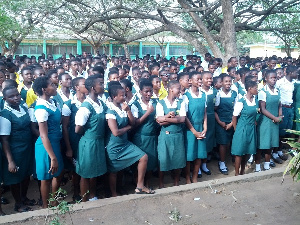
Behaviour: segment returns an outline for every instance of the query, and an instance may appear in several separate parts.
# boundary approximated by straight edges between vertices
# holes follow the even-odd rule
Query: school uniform
[[[286,77],[284,77],[277,81],[275,86],[280,92],[280,99],[282,106],[282,114],[284,117],[279,125],[279,134],[280,136],[284,136],[287,134],[286,129],[292,129],[293,126],[294,114],[293,98],[294,84],[286,79]]]
[[[158,139],[158,156],[160,171],[167,171],[175,169],[179,169],[186,166],[186,152],[184,144],[183,124],[170,124],[161,126],[161,130]],[[158,102],[156,108],[156,117],[167,115],[169,112],[174,111],[176,115],[182,116],[186,116],[186,112],[185,105],[181,100],[177,99],[176,98],[172,105],[166,97]]]
[[[237,100],[237,94],[235,91],[231,90],[226,94],[221,88],[218,92],[216,96],[215,106],[219,107],[215,110],[219,117],[220,121],[224,122],[227,124],[231,123],[232,119],[233,111],[235,103]],[[226,130],[222,127],[216,122],[216,140],[217,144],[224,145],[226,145],[230,143],[232,139],[234,131],[233,128]]]
[[[98,99],[100,100],[106,104],[107,104],[109,97],[109,93],[105,91],[101,96],[99,94]]]
[[[28,86],[26,86],[22,83],[18,85],[18,90],[20,94],[22,99],[26,102],[27,95],[27,91],[30,89],[26,87]]]
[[[203,89],[200,90],[205,93],[206,97],[206,107],[207,119],[207,123],[206,142],[206,149],[207,153],[210,153],[216,145],[215,130],[215,122],[216,124],[215,117],[215,111],[214,111],[216,96],[218,91],[214,88],[211,87],[207,92]]]
[[[294,110],[295,116],[295,121],[297,122],[293,123],[296,125],[294,126],[297,131],[300,131],[300,83],[299,81],[294,84],[294,89],[293,98],[294,106],[295,112]]]
[[[17,167],[20,167],[16,173],[12,173],[8,171],[8,162],[5,156],[2,156],[2,165],[3,181],[5,185],[10,185],[19,183],[32,174],[32,162],[33,164],[32,152],[33,148],[31,140],[32,133],[31,135],[30,119],[27,108],[22,105],[19,106],[19,111],[11,108],[5,101],[4,108],[1,112],[0,123],[1,123],[0,130],[0,135],[6,135],[10,136],[9,141],[10,150],[14,161]]]
[[[257,128],[258,146],[256,146],[260,149],[270,149],[275,147],[279,147],[279,125],[278,123],[274,123],[271,119],[266,116],[262,114],[261,113],[257,120]],[[279,117],[278,112],[280,100],[280,92],[275,88],[273,93],[269,88],[266,84],[258,94],[258,101],[264,101],[266,104],[266,108],[270,113],[276,117]]]
[[[78,149],[79,141],[82,135],[80,134],[75,133],[75,116],[82,103],[79,101],[78,100],[76,96],[71,100],[69,100],[64,103],[62,110],[62,116],[69,117],[69,125],[68,129],[69,137],[70,144],[73,152],[73,159],[77,162]],[[67,159],[68,161],[64,160],[65,165],[65,169],[66,168],[70,170],[75,171],[75,169],[74,165],[69,162],[68,163],[69,159]]]
[[[60,141],[62,137],[61,131],[60,129],[61,113],[59,109],[55,103],[54,100],[50,99],[47,101],[43,99],[39,98],[36,102],[34,113],[35,118],[38,123],[43,122],[47,122],[48,128],[48,137],[53,150],[58,162],[58,171],[54,174],[48,173],[51,164],[51,160],[43,144],[40,135],[37,140],[35,144],[35,154],[36,170],[37,180],[48,180],[52,178],[60,175],[64,168],[63,160],[60,149]]]
[[[245,95],[247,91],[246,92],[245,86],[241,81],[237,81],[239,82],[233,83],[236,85],[238,92],[237,90],[238,95],[238,99],[240,99]]]
[[[85,132],[79,141],[76,168],[76,173],[84,178],[92,178],[103,175],[107,172],[106,158],[105,153],[105,113],[107,109],[104,103],[100,100],[98,100],[99,105],[93,101],[90,97],[87,97],[78,110],[75,117],[75,125],[83,126]]]
[[[158,125],[155,119],[156,112],[155,110],[157,102],[154,100],[150,100],[149,105],[152,105],[154,108],[154,110],[145,120],[134,132],[133,143],[148,155],[147,171],[151,171],[157,168],[158,164],[157,147],[157,133]],[[139,99],[136,99],[131,106],[131,110],[134,117],[136,118],[140,118],[146,113],[148,106],[143,102]]]
[[[26,98],[26,103],[28,106],[29,107],[37,100],[37,96],[34,92],[32,88],[31,88],[27,91]]]
[[[159,91],[159,100],[161,100],[167,97],[168,95],[167,87],[166,89],[161,81],[161,87]]]
[[[254,97],[251,103],[244,95],[235,105],[234,108],[233,116],[239,117],[237,124],[236,129],[233,136],[232,143],[231,151],[232,155],[242,156],[249,154],[255,154],[257,146],[257,140],[256,123],[255,125],[258,108],[258,101]]]
[[[199,89],[199,94],[197,97],[189,88],[183,96],[183,101],[185,105],[186,111],[186,115],[190,122],[197,132],[202,132],[203,128],[204,118],[206,106],[206,94]],[[185,134],[185,145],[187,156],[187,161],[193,161],[196,159],[203,159],[207,158],[206,143],[206,139],[198,140],[192,132],[188,129],[186,129]]]
[[[127,132],[122,135],[118,136],[114,136],[110,130],[108,136],[108,143],[106,147],[107,153],[107,157],[108,171],[114,173],[126,168],[130,166],[136,162],[146,154],[138,147],[129,141],[128,142],[128,137]],[[126,127],[128,124],[128,117],[127,112],[119,108],[112,103],[111,103],[106,115],[106,119],[115,119],[119,130],[120,129]]]
[[[75,97],[74,96],[72,92],[71,90],[68,98],[64,93],[63,93],[61,89],[58,89],[57,91],[57,95],[53,96],[53,99],[59,104],[60,108],[62,108],[64,103],[65,102],[69,100],[71,100]]]

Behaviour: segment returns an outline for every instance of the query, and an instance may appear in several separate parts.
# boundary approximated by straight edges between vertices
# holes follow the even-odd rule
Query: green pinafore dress
[[[274,147],[279,147],[279,123],[273,123],[273,121],[261,113],[257,121],[257,128],[258,144],[258,148],[261,149],[270,149]],[[266,110],[267,110],[273,115],[277,117],[278,117],[278,111],[280,100],[280,95],[279,90],[277,95],[274,95],[270,94],[268,90],[265,90],[265,86],[261,91],[264,91],[266,94]]]
[[[158,156],[160,171],[166,171],[183,168],[186,166],[186,152],[184,144],[183,124],[170,124],[161,127],[160,134],[158,138]],[[163,107],[164,111],[164,115],[166,115],[173,110],[177,116],[180,109],[182,100],[178,100],[176,108],[168,108],[163,98],[163,100],[158,101]]]
[[[294,86],[293,100],[294,104],[295,116],[295,121],[297,121],[293,124],[295,124],[294,127],[295,130],[300,131],[300,83],[295,83]]]
[[[217,90],[213,88],[208,92],[203,92],[205,93],[207,97],[206,101],[207,107],[206,106],[207,118],[207,125],[206,142],[206,149],[207,153],[211,152],[214,147],[216,146],[215,129],[215,122],[216,124],[215,117],[215,113],[214,109],[215,103],[215,99],[217,94]],[[209,92],[212,91],[212,92],[210,95]]]
[[[129,141],[128,142],[128,137],[127,132],[119,136],[114,136],[111,131],[109,131],[108,138],[108,143],[106,147],[107,155],[108,170],[113,173],[120,171],[130,166],[136,162],[146,154],[138,147]],[[113,118],[116,120],[117,125],[119,129],[126,127],[128,124],[128,120],[127,113],[112,104],[111,108],[107,112],[106,119]]]
[[[32,173],[32,165],[33,161],[32,154],[33,148],[31,138],[32,136],[30,124],[31,124],[30,119],[27,108],[21,105],[20,106],[20,110],[23,109],[26,113],[23,115],[16,112],[9,107],[8,108],[4,107],[4,108],[1,112],[1,117],[5,118],[11,122],[11,133],[9,139],[10,150],[15,163],[17,167],[20,167],[16,173],[12,173],[8,171],[8,162],[5,156],[2,156],[2,161],[3,181],[5,185],[9,185],[16,184],[22,182],[25,178],[30,176]]]
[[[56,106],[54,111],[44,105],[35,105],[35,111],[38,109],[43,109],[47,111],[49,115],[47,120],[48,130],[48,137],[55,155],[57,159],[58,163],[58,171],[54,174],[48,173],[51,164],[51,160],[43,144],[40,135],[37,139],[35,145],[35,153],[36,171],[36,175],[38,180],[48,180],[52,178],[60,175],[64,168],[63,160],[60,148],[60,141],[62,137],[61,130],[60,131],[61,113],[60,111]]]
[[[256,154],[257,143],[257,139],[256,124],[255,125],[258,108],[258,103],[256,99],[254,97],[253,101],[255,101],[255,105],[248,105],[246,100],[244,96],[243,98],[238,101],[243,103],[243,108],[240,114],[234,135],[233,136],[231,151],[232,155],[243,156],[243,155],[252,154]]]
[[[203,126],[206,104],[206,96],[203,92],[199,91],[199,97],[195,98],[194,98],[190,92],[191,91],[189,91],[185,93],[185,95],[188,99],[189,100],[188,105],[187,117],[196,131],[201,132],[203,131]],[[203,159],[207,158],[206,143],[206,139],[204,139],[198,140],[192,132],[188,129],[186,129],[185,142],[186,151],[187,155],[187,161],[193,161],[196,159]]]
[[[105,150],[105,126],[106,122],[105,117],[106,107],[100,99],[101,109],[99,113],[96,113],[95,109],[89,102],[85,100],[81,106],[87,108],[91,112],[87,121],[84,127],[84,133],[79,142],[78,149],[77,161],[76,166],[76,173],[84,178],[94,178],[102,175],[107,172],[107,168]]]
[[[224,122],[228,125],[232,120],[234,105],[237,94],[236,92],[231,90],[231,97],[220,97],[220,103],[216,111],[219,117],[220,121]],[[217,144],[224,145],[230,144],[234,131],[233,126],[231,129],[227,130],[223,129],[216,121],[216,140]]]
[[[157,133],[158,125],[155,119],[156,111],[154,110],[139,127],[135,131],[133,139],[133,143],[148,155],[147,171],[151,171],[157,168],[158,164],[157,148],[157,144],[158,138],[156,134]],[[140,118],[145,114],[147,110],[143,110],[141,105],[137,99],[133,104],[134,105],[138,108],[138,118]],[[155,110],[157,104],[153,99],[152,101],[152,105]]]

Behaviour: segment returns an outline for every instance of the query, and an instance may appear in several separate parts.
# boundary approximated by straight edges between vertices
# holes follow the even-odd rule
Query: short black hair
[[[4,97],[6,97],[7,90],[8,91],[13,89],[17,89],[17,87],[13,86],[8,86],[4,88],[2,92]]]
[[[151,75],[149,78],[149,80],[152,84],[152,81],[156,78],[161,79],[156,75]]]
[[[120,83],[124,84],[126,88],[128,88],[131,92],[132,90],[132,86],[133,86],[132,82],[127,79],[124,79],[120,80]]]
[[[52,75],[56,73],[57,75],[57,70],[55,69],[51,69],[47,71],[46,76],[50,78],[51,78]]]
[[[195,71],[193,71],[189,73],[189,79],[193,79],[191,78],[196,75],[201,75],[201,72]],[[202,76],[201,77],[202,79]]]
[[[119,75],[118,72],[119,71],[110,71],[108,74],[108,79],[109,77],[110,79],[111,75],[115,74]]]
[[[174,85],[179,84],[179,82],[175,80],[172,80],[168,82],[168,89],[172,88]]]
[[[177,80],[180,81],[178,80],[182,79],[183,76],[189,76],[190,78],[190,73],[186,72],[182,72],[178,74]]]
[[[95,85],[96,78],[97,80],[98,78],[98,77],[94,75],[93,75],[91,76],[90,76],[86,79],[85,84],[86,89],[90,92],[91,90]]]
[[[86,78],[81,77],[77,77],[73,79],[72,82],[72,87],[75,91],[75,87],[79,85],[80,80],[85,79]]]
[[[297,66],[294,66],[290,65],[286,67],[286,74],[289,75],[289,74],[298,70]]]
[[[152,88],[153,87],[152,84],[149,79],[145,79],[145,77],[143,80],[143,77],[140,81],[139,86],[140,90],[143,90],[144,87],[151,87]]]
[[[69,75],[71,77],[68,73],[62,73],[58,75],[58,79],[59,81],[63,79],[61,78],[66,75]],[[57,72],[57,71],[56,70],[56,72]]]
[[[256,82],[251,80],[247,80],[247,82],[245,82],[245,89],[248,90],[249,88],[257,86],[257,83]]]
[[[42,76],[44,77],[40,77],[36,78],[34,82],[32,87],[34,91],[38,96],[42,96],[43,94],[43,90],[41,89],[46,88],[47,88],[47,87],[49,83],[49,77],[47,76]]]
[[[23,75],[23,72],[29,70],[32,72],[32,71],[31,67],[24,67],[21,71],[21,75]]]
[[[123,89],[124,88],[120,85],[111,85],[108,90],[109,94],[109,95],[111,98],[112,99],[116,96],[118,95],[118,91]]]
[[[223,74],[225,75],[221,76],[222,81],[225,79],[223,78],[230,77],[231,79],[233,78],[229,75],[227,74]]]

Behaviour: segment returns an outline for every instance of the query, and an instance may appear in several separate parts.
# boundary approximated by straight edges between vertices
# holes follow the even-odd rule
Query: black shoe
[[[201,167],[201,171],[207,175],[211,175],[211,171],[210,170],[206,171],[204,171]]]
[[[272,161],[270,161],[270,166],[272,167],[276,167],[276,164]]]
[[[228,175],[228,170],[226,166],[224,169],[220,169],[220,168],[219,166],[219,171],[224,175]]]
[[[198,174],[197,178],[198,176],[198,178],[202,178],[202,174]]]
[[[283,159],[281,160],[286,161],[288,159],[288,155],[286,154],[281,154],[283,155],[279,155],[280,159]]]
[[[277,164],[282,164],[283,162],[283,160],[281,158],[277,157],[273,157],[274,162],[279,163]]]
[[[6,198],[2,197],[1,198],[1,204],[5,205],[8,204],[9,204],[9,202]]]

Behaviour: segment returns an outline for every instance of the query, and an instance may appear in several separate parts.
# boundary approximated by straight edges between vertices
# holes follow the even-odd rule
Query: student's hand
[[[8,171],[12,173],[16,173],[18,170],[18,169],[14,161],[12,161],[8,163]]]
[[[70,147],[69,150],[68,148],[65,154],[67,156],[65,157],[72,158],[73,154],[73,151]]]
[[[167,115],[169,115],[169,118],[174,118],[176,116],[174,111],[169,112]]]
[[[202,137],[205,138],[206,138],[205,135],[206,137],[206,132],[208,131],[204,130],[201,132]]]
[[[151,104],[150,106],[148,105],[147,109],[147,113],[150,114],[154,111],[154,108]]]
[[[232,122],[230,123],[225,126],[225,130],[227,130],[231,129],[233,125]]]
[[[220,120],[219,124],[221,127],[225,129],[226,125],[226,123],[221,121]]]
[[[122,109],[127,112],[128,110],[129,112],[130,108],[125,100],[122,104]]]
[[[156,119],[158,123],[161,123],[166,122],[165,117],[166,116],[163,116],[159,117]]]
[[[275,117],[275,120],[274,118],[273,123],[278,123],[282,122],[282,120],[283,116],[278,116],[280,117]]]
[[[52,175],[56,173],[58,170],[58,163],[57,158],[53,158],[52,160],[51,158],[51,163],[50,168],[48,172],[49,173],[53,174]]]

